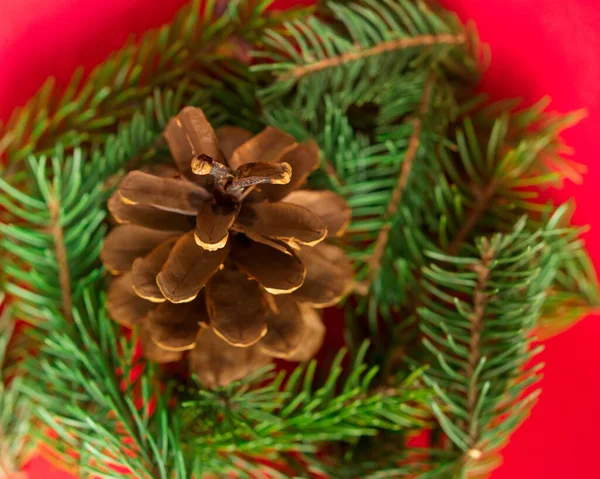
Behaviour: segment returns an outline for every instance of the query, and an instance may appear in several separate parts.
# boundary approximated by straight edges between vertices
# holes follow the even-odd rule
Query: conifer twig
[[[64,242],[64,233],[60,221],[60,209],[61,211],[60,201],[56,195],[48,204],[51,220],[51,232],[54,242],[56,252],[63,313],[68,320],[72,320],[72,299],[70,275],[67,252]]]
[[[472,380],[475,374],[477,367],[481,360],[481,336],[484,326],[483,321],[487,306],[490,300],[490,296],[486,292],[490,271],[490,263],[494,259],[495,253],[491,248],[488,240],[484,240],[484,242],[481,253],[481,260],[472,266],[477,276],[477,284],[473,293],[473,313],[470,319],[471,339],[470,337],[468,366],[466,372],[467,381],[469,385],[467,396],[468,424],[472,425],[478,420],[475,416],[478,398],[478,392],[475,381]],[[468,456],[475,459],[482,454],[475,447],[479,438],[479,432],[478,427],[472,427],[470,430],[469,440],[471,449],[467,452]]]
[[[460,229],[449,246],[447,252],[452,255],[456,255],[459,251],[461,245],[466,240],[477,224],[478,221],[485,212],[490,201],[496,192],[499,185],[498,179],[494,178],[483,188],[478,185],[472,186],[472,191],[475,198],[475,206],[470,212]]]
[[[369,264],[369,273],[367,282],[370,284],[380,269],[382,260],[389,238],[389,233],[391,229],[391,218],[396,212],[401,200],[411,174],[413,165],[418,153],[420,146],[420,140],[422,129],[422,121],[428,109],[431,97],[433,80],[433,76],[430,76],[425,84],[421,101],[418,110],[417,115],[412,121],[413,129],[405,155],[398,181],[387,208],[386,215],[387,222],[382,228],[378,234]]]
[[[309,64],[296,67],[289,72],[282,75],[282,79],[294,79],[299,80],[307,75],[328,69],[337,67],[354,61],[390,52],[401,50],[412,47],[445,44],[461,44],[465,42],[466,38],[464,34],[440,34],[438,35],[422,35],[409,38],[401,38],[383,42],[374,47],[363,50],[359,49]]]

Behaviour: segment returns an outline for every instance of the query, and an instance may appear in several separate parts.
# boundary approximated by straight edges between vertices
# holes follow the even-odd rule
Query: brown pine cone
[[[176,165],[131,172],[124,178],[109,201],[109,209],[119,225],[111,231],[104,242],[101,258],[107,269],[116,276],[108,287],[107,306],[109,314],[119,324],[130,327],[141,325],[141,336],[146,356],[156,362],[179,361],[184,351],[190,350],[191,369],[208,388],[223,386],[267,364],[272,356],[301,361],[311,359],[323,343],[324,327],[315,309],[335,304],[351,289],[353,274],[352,266],[341,249],[322,242],[327,237],[342,235],[350,220],[350,210],[344,200],[330,191],[297,190],[318,165],[319,151],[315,142],[298,143],[289,135],[270,127],[255,136],[239,128],[225,127],[215,133],[200,109],[187,107],[167,125],[165,135]]]

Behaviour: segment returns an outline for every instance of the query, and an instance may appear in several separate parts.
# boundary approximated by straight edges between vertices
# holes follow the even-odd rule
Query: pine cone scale
[[[327,228],[327,238],[342,236],[345,232],[349,225],[351,220],[351,210],[345,200],[333,192],[326,191],[298,190],[291,193],[281,200],[282,202],[295,204],[304,207],[317,214],[325,224]]]
[[[261,350],[272,357],[283,358],[287,358],[300,348],[305,332],[305,325],[302,312],[298,303],[287,295],[281,296],[276,297],[277,312],[273,312],[268,316],[266,321],[268,330],[267,334],[259,344]]]
[[[228,267],[216,273],[206,287],[206,302],[211,326],[217,335],[233,346],[242,347],[248,347],[258,342],[267,332],[266,318],[269,311],[269,305],[265,296],[258,283],[250,279],[240,271]]]
[[[174,236],[178,236],[178,232],[156,230],[132,224],[128,224],[117,227],[110,232],[105,239],[101,253],[101,259],[106,268],[113,274],[122,274],[130,271],[136,258],[145,256],[148,254],[162,242]]]
[[[348,294],[352,284],[344,279],[350,277],[353,273],[352,267],[348,262],[343,251],[339,248],[325,243],[321,243],[313,248],[302,248],[298,253],[299,258],[305,265],[307,269],[307,275],[301,288],[292,293],[298,301],[309,304],[318,308],[324,308],[337,304],[342,298]]]
[[[242,128],[230,126],[225,126],[216,130],[216,133],[220,148],[229,165],[230,163],[230,159],[234,152],[236,150],[243,144],[250,140],[253,136],[251,132]]]
[[[268,292],[272,294],[289,294],[302,286],[306,273],[306,269],[304,265],[294,253],[288,250],[284,251],[253,241],[237,239],[232,249],[231,258],[243,272],[256,281]]]
[[[196,344],[196,340],[202,324],[208,324],[209,320],[203,293],[201,294],[193,301],[188,303],[176,304],[168,302],[161,304],[149,313],[146,323],[152,338],[157,345],[166,350],[171,351],[183,351],[193,349]]]
[[[223,264],[228,254],[228,248],[222,248],[215,251],[209,251],[199,247],[196,243],[193,232],[189,232],[179,238],[174,246],[160,272],[157,276],[157,284],[165,298],[173,303],[183,303],[193,301],[200,291]]]
[[[131,328],[139,324],[149,313],[154,308],[154,304],[138,296],[134,291],[132,287],[132,282],[131,273],[127,273],[112,280],[109,285],[107,293],[106,306],[108,314],[114,321],[123,326]]]
[[[290,361],[309,361],[315,356],[321,347],[324,341],[326,332],[324,324],[318,311],[308,304],[299,302],[298,305],[302,314],[303,326],[302,335],[299,341],[300,345],[292,352],[285,358]]]
[[[133,289],[136,294],[142,298],[152,302],[159,303],[164,302],[166,299],[159,288],[156,279],[167,260],[178,238],[174,237],[168,239],[159,245],[149,254],[142,258],[138,258],[134,261],[131,275]]]
[[[209,193],[203,188],[194,183],[177,178],[167,178],[155,176],[141,171],[132,171],[124,178],[119,186],[118,191],[125,203],[132,204],[143,204],[167,211],[179,213],[186,215],[195,216],[202,204],[210,198]]]
[[[140,334],[139,338],[143,349],[144,355],[147,359],[160,364],[169,363],[181,360],[183,353],[180,351],[170,351],[159,346],[152,337],[148,326],[146,322],[142,322],[140,329]]]
[[[236,226],[239,230],[274,239],[311,246],[315,245],[324,240],[327,234],[327,226],[317,214],[301,206],[288,203],[263,203],[255,205],[244,205],[236,221]]]
[[[263,162],[275,162],[281,159],[284,154],[297,146],[297,142],[292,136],[285,133],[272,127],[267,127],[260,133],[241,145],[233,152],[228,164],[234,171],[245,164]]]
[[[190,368],[205,386],[212,389],[228,385],[232,382],[243,378],[256,370],[266,366],[270,363],[272,358],[261,351],[257,345],[244,348],[233,347],[225,342],[211,329],[206,329],[201,331],[198,337],[196,346],[190,354]]]
[[[310,174],[318,168],[319,164],[319,148],[315,141],[310,141],[302,144],[298,144],[284,153],[279,161],[289,164],[293,172],[290,183],[282,187],[267,185],[260,186],[260,193],[268,202],[277,202],[282,200],[288,195],[304,184]]]
[[[178,167],[182,174],[188,173],[190,169],[190,160],[195,157],[204,154],[216,161],[222,163],[226,162],[219,148],[219,144],[215,133],[212,127],[201,110],[196,108],[187,107],[182,110],[178,116],[170,120],[167,126],[164,134],[174,159]]]
[[[263,188],[269,185],[286,185],[290,183],[292,176],[292,168],[290,164],[285,162],[274,163],[260,162],[255,163],[249,163],[242,165],[236,170],[234,179],[232,185],[233,188],[245,188],[251,186],[259,185]]]
[[[238,214],[239,208],[239,203],[231,204],[217,204],[210,202],[205,202],[200,208],[196,216],[195,238],[196,244],[202,248],[209,251],[214,251],[225,247],[229,235],[229,231],[235,220]]]
[[[110,198],[107,205],[109,211],[117,223],[122,224],[134,224],[156,230],[175,231],[185,232],[189,230],[190,221],[188,216],[174,214],[149,205],[125,203],[117,190]]]

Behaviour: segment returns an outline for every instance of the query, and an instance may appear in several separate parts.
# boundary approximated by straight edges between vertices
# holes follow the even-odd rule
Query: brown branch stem
[[[411,174],[414,162],[417,156],[420,145],[420,139],[422,131],[422,120],[427,111],[430,102],[432,89],[433,77],[430,77],[425,84],[423,94],[416,117],[412,121],[413,129],[405,155],[398,181],[394,190],[386,211],[385,217],[387,222],[378,233],[369,263],[370,268],[367,280],[369,284],[379,271],[385,250],[389,240],[389,234],[392,226],[391,221],[392,216],[396,213]]]
[[[454,255],[458,254],[461,245],[469,236],[477,224],[482,215],[484,214],[491,199],[494,195],[499,185],[498,179],[494,177],[484,188],[479,185],[474,185],[472,189],[475,199],[475,206],[470,212],[462,226],[447,249],[447,251],[450,255]]]
[[[60,201],[56,197],[48,203],[51,219],[51,232],[54,242],[57,258],[60,288],[61,292],[63,313],[67,319],[72,320],[72,299],[70,275],[67,252],[64,242],[64,234],[62,226],[60,224],[60,209],[61,211]]]
[[[476,370],[481,360],[481,338],[483,330],[485,312],[490,300],[490,294],[486,291],[488,284],[490,273],[490,263],[494,258],[495,252],[491,250],[490,243],[486,239],[481,252],[481,260],[472,266],[477,276],[477,283],[473,295],[473,311],[470,320],[470,327],[471,337],[469,347],[469,358],[465,373],[469,386],[467,394],[467,409],[468,413],[467,426],[471,431],[469,435],[469,445],[472,449],[467,453],[470,458],[477,459],[482,454],[476,447],[479,437],[479,428],[470,426],[478,419],[474,416],[478,400],[478,390],[473,378]]]
[[[410,38],[401,38],[388,41],[379,44],[374,47],[363,50],[359,49],[309,64],[297,67],[282,76],[283,80],[292,78],[298,80],[310,74],[332,68],[365,58],[383,54],[389,52],[400,50],[413,47],[446,44],[461,44],[465,42],[466,38],[464,34],[442,34],[438,35],[421,35]]]

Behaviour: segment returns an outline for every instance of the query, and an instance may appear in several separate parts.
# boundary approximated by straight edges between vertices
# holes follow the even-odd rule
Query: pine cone
[[[315,142],[298,143],[288,135],[270,126],[255,136],[240,128],[226,127],[215,133],[201,110],[187,107],[167,125],[165,136],[176,165],[130,172],[121,182],[108,206],[118,226],[110,232],[104,243],[101,257],[107,269],[116,276],[108,287],[107,306],[109,314],[117,323],[129,327],[141,325],[141,337],[146,357],[157,362],[177,361],[189,349],[191,369],[208,388],[223,386],[267,364],[274,356],[302,362],[312,358],[321,346],[325,330],[316,309],[336,304],[351,288],[353,273],[352,266],[341,249],[322,242],[326,237],[342,235],[349,222],[350,210],[344,200],[330,191],[297,190],[318,165],[319,151]]]

